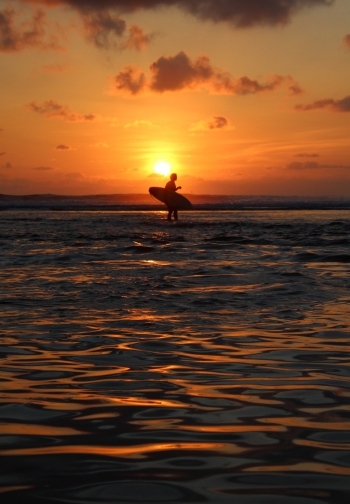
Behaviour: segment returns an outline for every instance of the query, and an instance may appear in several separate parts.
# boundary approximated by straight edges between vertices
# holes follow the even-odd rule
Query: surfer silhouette
[[[165,190],[176,192],[177,190],[181,189],[181,186],[177,187],[176,186],[175,182],[177,179],[177,174],[173,172],[170,176],[170,181],[168,181],[165,187]],[[171,216],[174,215],[174,220],[178,220],[177,208],[174,208],[170,206],[166,203],[168,210],[168,215],[167,220],[170,221],[172,220]]]

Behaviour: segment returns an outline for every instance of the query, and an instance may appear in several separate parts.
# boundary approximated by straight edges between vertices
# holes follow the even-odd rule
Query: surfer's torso
[[[176,185],[174,181],[170,180],[169,183],[168,181],[165,187],[166,190],[176,191]]]

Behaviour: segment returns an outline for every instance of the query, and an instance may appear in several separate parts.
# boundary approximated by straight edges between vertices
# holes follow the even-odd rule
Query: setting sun
[[[157,163],[156,163],[154,167],[154,171],[159,174],[166,176],[169,175],[170,171],[170,167],[169,163],[162,161]]]
[[[1,71],[0,118],[0,193],[7,195],[45,194],[72,195],[111,194],[147,194],[150,180],[162,187],[172,172],[178,172],[186,194],[209,195],[348,196],[350,192],[350,88],[350,0],[344,0],[204,0],[0,0],[0,49]]]

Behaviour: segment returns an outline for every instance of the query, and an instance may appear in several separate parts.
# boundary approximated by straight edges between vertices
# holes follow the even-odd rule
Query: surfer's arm
[[[181,186],[177,187],[176,187],[175,191],[182,189],[181,188]]]

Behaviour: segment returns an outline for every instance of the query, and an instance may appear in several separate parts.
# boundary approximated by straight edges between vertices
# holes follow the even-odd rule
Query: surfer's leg
[[[173,220],[171,218],[172,210],[173,212],[172,208],[168,207],[168,213],[167,220],[169,221]]]
[[[174,218],[177,222],[178,218],[177,209],[175,209],[174,212]]]

